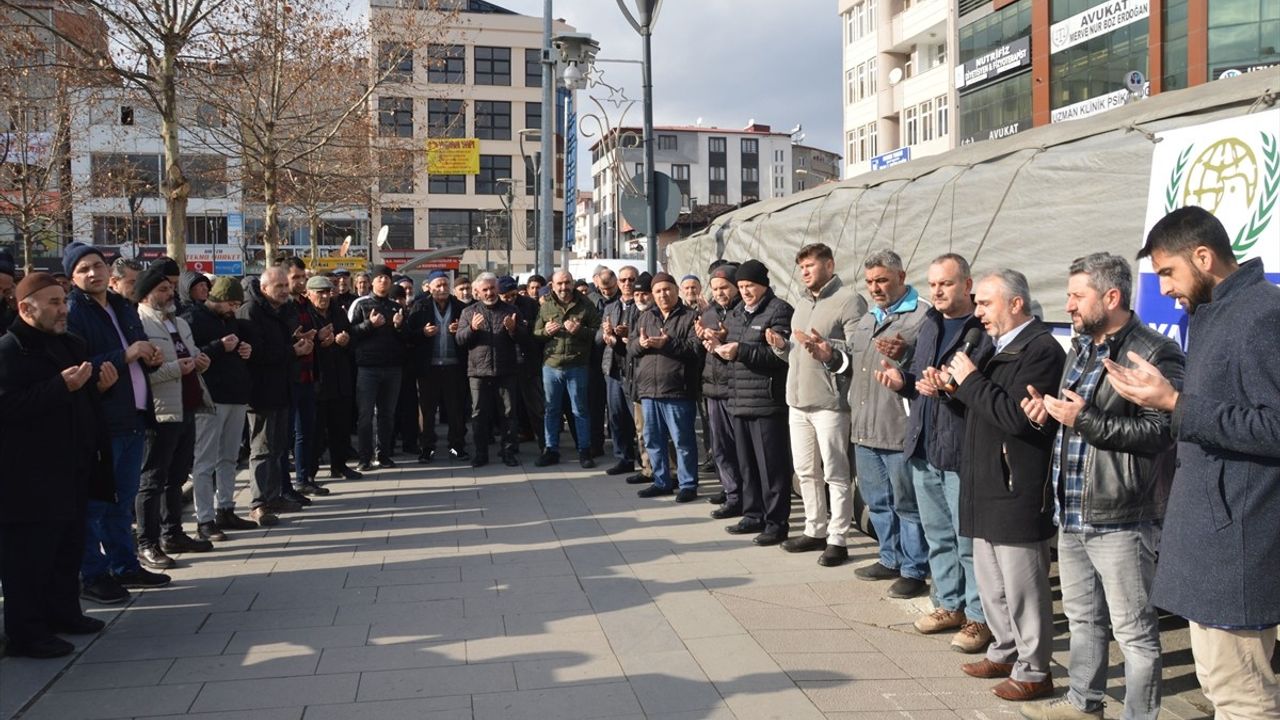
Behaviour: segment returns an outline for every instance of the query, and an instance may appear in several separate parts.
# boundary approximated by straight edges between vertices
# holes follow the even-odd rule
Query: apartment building
[[[841,180],[841,157],[839,153],[824,150],[814,147],[794,143],[792,147],[792,193],[799,192],[816,187],[824,183]]]
[[[655,128],[655,169],[670,176],[680,188],[682,212],[703,205],[728,207],[791,194],[793,185],[793,148],[790,133],[776,132],[768,125],[752,123],[740,130],[695,126],[663,126]],[[640,127],[614,128],[591,147],[593,192],[597,233],[606,257],[618,257],[625,252],[625,240],[633,230],[619,212],[620,196],[634,188],[643,193],[643,183],[633,186],[632,179],[643,175],[644,163]]]
[[[379,58],[395,58],[396,67],[371,100],[377,128],[376,146],[382,167],[372,225],[389,227],[388,245],[378,251],[382,258],[394,262],[407,260],[428,249],[464,248],[462,263],[484,266],[487,249],[504,260],[510,247],[513,266],[533,266],[537,236],[537,177],[542,149],[542,17],[521,15],[482,0],[450,0],[439,5],[459,12],[434,42],[405,53],[402,39],[389,34],[375,38]],[[478,174],[429,174],[425,151],[429,139],[470,139],[478,142]],[[370,0],[375,28],[423,23],[395,23],[398,15],[431,11],[404,9],[400,0]],[[563,120],[557,112],[556,228],[563,228]],[[556,21],[553,33],[574,32],[571,26]],[[556,249],[561,247],[564,231],[556,233]]]
[[[954,147],[951,111],[955,104],[953,87],[954,57],[949,51],[954,31],[954,5],[946,0],[839,0],[838,7],[842,28],[843,85],[844,177],[849,177],[910,159],[941,152]]]

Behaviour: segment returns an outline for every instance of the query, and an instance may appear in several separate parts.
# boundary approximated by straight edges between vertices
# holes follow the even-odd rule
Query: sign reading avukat
[[[1269,279],[1280,284],[1280,108],[1159,133],[1152,160],[1146,219],[1140,247],[1151,227],[1167,213],[1192,204],[1208,210],[1224,224],[1238,262],[1261,257]],[[1141,261],[1137,310],[1145,322],[1185,344],[1186,317],[1170,298],[1162,297],[1149,260]]]

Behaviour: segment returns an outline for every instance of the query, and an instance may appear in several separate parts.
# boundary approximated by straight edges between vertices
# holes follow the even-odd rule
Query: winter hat
[[[758,260],[752,259],[745,262],[737,269],[736,276],[736,282],[747,281],[767,287],[770,285],[767,267]]]
[[[152,262],[152,267],[158,266],[163,270],[163,275],[167,277],[180,276],[181,271],[178,265],[174,259],[163,256]]]
[[[632,291],[637,292],[650,293],[652,285],[653,277],[647,272],[639,274]]]
[[[385,276],[389,278],[393,277],[394,274],[391,268],[385,265],[380,264],[378,265],[374,265],[370,270],[370,274],[371,278],[379,276]]]
[[[720,278],[725,280],[732,284],[736,284],[737,278],[737,271],[739,266],[735,263],[725,262],[715,268],[711,273],[711,278]]]
[[[152,264],[138,275],[135,283],[133,301],[140,302],[160,284],[168,281],[165,263],[156,262]]]
[[[437,279],[442,278],[448,279],[448,275],[445,271],[441,270],[433,270],[427,277],[427,281],[428,283],[432,282]]]
[[[514,277],[504,275],[498,278],[497,285],[498,292],[501,294],[505,294],[516,290],[518,286],[517,282]]]
[[[217,277],[213,284],[207,299],[216,302],[243,302],[244,298],[244,291],[242,285],[233,278],[228,276]]]
[[[665,272],[659,272],[653,276],[649,285],[651,289],[662,283],[670,283],[674,285],[677,285],[675,278],[671,275]]]
[[[63,270],[66,276],[70,277],[73,273],[75,267],[83,258],[91,254],[96,254],[105,262],[106,260],[105,256],[99,248],[79,241],[75,241],[66,246],[63,256]]]
[[[701,284],[701,280],[698,275],[694,274],[687,274],[681,278],[681,284],[689,280],[695,280]]]
[[[16,288],[15,295],[16,300],[21,301],[35,293],[52,286],[59,286],[58,282],[51,274],[43,272],[35,272],[25,277],[18,284]]]

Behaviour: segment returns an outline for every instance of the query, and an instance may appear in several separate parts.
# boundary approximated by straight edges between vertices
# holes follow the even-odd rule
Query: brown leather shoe
[[[995,663],[984,657],[983,659],[977,662],[962,664],[960,669],[968,675],[975,678],[990,679],[1008,678],[1013,668],[1013,664]]]
[[[1017,702],[1028,701],[1047,697],[1053,694],[1055,688],[1051,677],[1039,682],[1023,682],[1008,678],[991,689],[994,694],[1004,700]]]

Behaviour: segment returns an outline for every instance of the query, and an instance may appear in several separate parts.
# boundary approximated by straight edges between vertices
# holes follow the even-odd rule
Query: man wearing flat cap
[[[402,338],[407,314],[404,308],[390,296],[394,285],[392,269],[384,265],[376,265],[371,269],[372,293],[354,302],[349,310],[350,332],[357,370],[356,382],[358,449],[361,471],[374,469],[375,458],[380,468],[393,468],[394,425],[400,390],[402,367],[405,349]],[[375,456],[375,415],[377,448]]]
[[[33,272],[15,287],[19,316],[0,341],[0,455],[5,472],[0,473],[0,577],[4,590],[4,625],[8,640],[6,654],[43,658],[66,656],[75,646],[54,634],[93,634],[105,627],[102,621],[84,616],[78,598],[78,574],[84,549],[86,505],[91,496],[103,501],[112,496],[110,441],[102,421],[100,394],[119,380],[110,361],[91,362],[84,340],[68,333],[66,296],[51,274]]]
[[[457,342],[461,314],[467,307],[464,302],[451,295],[449,276],[439,269],[428,276],[428,291],[415,302],[409,314],[406,336],[413,351],[413,361],[417,374],[419,407],[422,425],[418,462],[429,463],[435,459],[438,437],[435,423],[442,407],[448,424],[447,443],[452,459],[467,460],[470,456],[465,447],[468,397],[468,381],[466,372],[467,352]]]
[[[350,347],[350,323],[334,295],[336,286],[328,277],[316,276],[306,280],[306,303],[301,310],[309,315],[311,327],[329,328],[316,348],[316,354],[319,383],[317,389],[315,422],[316,434],[311,446],[311,455],[308,460],[311,478],[318,477],[319,459],[326,447],[329,454],[329,478],[359,480],[363,474],[347,465],[353,455],[350,444],[351,410],[354,406],[355,382]]]
[[[161,587],[170,581],[167,575],[143,570],[136,555],[136,542],[132,528],[135,501],[139,488],[148,425],[154,421],[154,410],[147,375],[164,361],[160,350],[149,341],[134,304],[108,289],[109,269],[99,248],[75,241],[64,248],[63,267],[75,284],[69,295],[68,329],[87,342],[90,359],[97,366],[109,361],[118,376],[118,381],[103,392],[102,403],[105,425],[110,438],[115,490],[113,503],[90,498],[83,560],[81,569],[82,597],[102,605],[127,601],[129,588]]]

